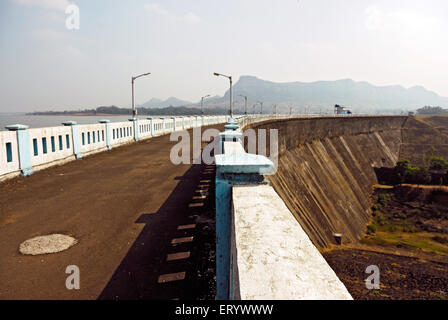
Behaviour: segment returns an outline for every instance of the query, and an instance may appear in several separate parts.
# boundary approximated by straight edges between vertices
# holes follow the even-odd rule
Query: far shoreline
[[[56,113],[42,114],[38,114],[30,113],[25,115],[36,116],[127,116],[129,115],[127,114],[115,114],[95,113]],[[133,117],[132,116],[130,113],[129,116]]]

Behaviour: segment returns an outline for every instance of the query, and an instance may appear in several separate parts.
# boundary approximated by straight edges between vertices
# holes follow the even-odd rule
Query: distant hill
[[[425,106],[436,106],[444,109],[448,109],[448,98],[439,95],[420,86],[415,86],[408,89],[398,85],[390,86],[376,86],[366,82],[358,82],[348,79],[334,81],[300,82],[277,83],[260,79],[254,76],[241,76],[239,80],[235,83],[233,88],[235,113],[244,113],[244,99],[238,95],[248,96],[248,112],[260,113],[260,106],[252,107],[259,101],[263,102],[263,113],[272,113],[275,104],[279,113],[288,113],[291,106],[294,113],[301,112],[306,108],[308,112],[332,112],[335,104],[350,107],[354,113],[400,113],[408,111],[414,111]],[[180,114],[177,112],[200,113],[200,103],[195,103],[171,97],[165,100],[153,98],[145,103],[137,106],[142,114]],[[229,106],[229,90],[222,96],[214,96],[204,100],[204,114],[224,114],[228,112]],[[35,114],[88,113],[110,113],[127,114],[128,111],[117,107],[100,108],[96,109],[58,112],[53,111],[32,113]],[[157,109],[165,109],[170,107],[184,107],[178,110],[154,110]],[[184,111],[188,109],[197,109]]]
[[[240,94],[248,96],[249,106],[249,113],[252,109],[252,105],[258,101],[263,101],[265,112],[271,112],[273,104],[277,104],[279,111],[288,112],[290,104],[296,107],[310,107],[316,111],[321,108],[327,110],[336,104],[349,106],[356,112],[370,112],[390,110],[414,110],[426,105],[432,105],[444,107],[448,106],[448,99],[439,95],[420,86],[416,86],[408,89],[398,85],[392,86],[376,86],[366,82],[356,82],[350,79],[331,81],[321,81],[308,83],[300,82],[279,83],[263,80],[253,76],[242,76],[234,86],[234,99],[239,101],[235,108],[242,109],[243,103],[241,98],[236,95]],[[208,105],[215,106],[225,106],[229,98],[229,90],[223,97],[209,100]]]
[[[172,106],[173,107],[184,106],[191,105],[192,103],[188,101],[181,100],[174,97],[170,97],[169,99],[163,100],[153,98],[145,103],[140,105],[139,106],[139,107],[146,108],[163,108]]]

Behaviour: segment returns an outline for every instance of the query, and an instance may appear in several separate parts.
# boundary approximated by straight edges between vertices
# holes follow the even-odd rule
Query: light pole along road
[[[229,76],[221,74],[215,72],[214,75],[217,76],[222,76],[228,78],[230,82],[230,117],[234,118],[233,117],[233,104],[232,87],[232,76]]]
[[[261,109],[260,114],[263,114],[263,102],[258,101],[257,103],[258,103],[261,105]]]
[[[252,111],[254,115],[255,113],[255,108],[258,103],[259,105],[259,102],[258,102],[254,104],[253,103],[252,109],[254,110]]]
[[[134,119],[137,115],[137,111],[135,107],[134,100],[134,83],[137,78],[149,75],[152,73],[146,73],[133,77],[132,78],[132,115]]]
[[[247,98],[248,100],[247,96],[245,96],[240,94],[237,96],[243,97],[245,100],[245,115],[247,115],[247,105],[248,101]]]
[[[204,114],[203,107],[203,103],[204,99],[210,97],[210,94],[207,95],[202,97],[201,98],[201,112],[202,116]]]

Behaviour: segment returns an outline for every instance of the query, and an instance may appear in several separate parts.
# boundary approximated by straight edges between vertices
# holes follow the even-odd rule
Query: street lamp
[[[132,111],[133,117],[134,119],[137,115],[137,111],[135,107],[134,100],[134,81],[138,78],[144,76],[150,75],[152,73],[146,73],[133,77],[132,78]]]
[[[255,108],[258,103],[258,102],[254,104],[252,108],[253,108],[253,114],[255,114]]]
[[[247,96],[246,96],[239,94],[238,96],[244,97],[245,101],[245,115],[247,115],[247,100],[248,102],[247,98],[248,100]]]
[[[232,86],[232,76],[229,76],[221,74],[215,72],[214,75],[217,76],[222,76],[228,78],[230,82],[230,116],[233,117],[233,107]]]
[[[261,108],[261,113],[259,114],[263,114],[263,102],[258,101],[259,104],[260,102]]]
[[[206,96],[201,97],[201,114],[204,114],[203,109],[203,100],[208,97],[210,97],[210,95],[206,95]]]

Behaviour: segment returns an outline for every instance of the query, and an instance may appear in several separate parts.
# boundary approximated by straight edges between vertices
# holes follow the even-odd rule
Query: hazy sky
[[[213,77],[212,72],[217,72],[234,75],[235,81],[242,75],[254,75],[264,79],[278,82],[332,80],[348,78],[380,85],[400,84],[406,87],[420,85],[448,97],[448,1],[443,0],[180,0],[0,0],[0,112],[87,108],[113,104],[125,107],[131,106],[130,76],[145,72],[152,72],[151,76],[136,81],[136,101],[141,104],[153,97],[165,99],[171,96],[197,102],[203,94],[222,95],[228,87],[227,79]],[[80,30],[67,30],[65,9],[70,2],[78,5],[80,12]]]

